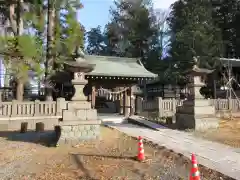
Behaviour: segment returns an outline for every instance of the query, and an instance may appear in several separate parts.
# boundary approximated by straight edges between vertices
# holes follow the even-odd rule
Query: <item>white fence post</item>
[[[20,102],[16,100],[12,100],[12,104],[11,108],[12,106],[11,115],[12,117],[17,116],[18,108],[18,102]]]
[[[163,111],[162,104],[163,106],[163,101],[161,97],[159,97],[158,100],[158,104],[159,116],[160,118],[163,117]]]
[[[228,98],[228,110],[232,110],[232,99],[230,98]]]
[[[176,111],[176,107],[177,109],[176,103],[176,99],[174,98],[172,98],[172,110],[175,115]]]

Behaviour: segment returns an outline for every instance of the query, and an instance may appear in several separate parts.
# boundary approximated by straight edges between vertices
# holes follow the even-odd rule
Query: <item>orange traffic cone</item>
[[[138,146],[139,144],[138,153],[137,159],[140,161],[144,161],[145,159],[144,150],[143,145],[143,141],[141,136],[140,135],[138,139],[139,141]]]
[[[196,156],[193,154],[192,153],[191,159],[192,163],[192,167],[190,173],[190,180],[200,180],[200,172],[199,172],[197,163]]]

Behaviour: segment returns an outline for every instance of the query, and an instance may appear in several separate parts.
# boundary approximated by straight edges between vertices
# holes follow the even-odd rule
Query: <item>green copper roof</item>
[[[87,74],[87,75],[98,76],[115,76],[130,77],[153,78],[157,77],[157,75],[150,72],[144,68],[144,66],[139,63],[138,59],[132,58],[117,57],[109,56],[103,56],[85,55],[85,59],[90,63],[96,65],[93,71]]]

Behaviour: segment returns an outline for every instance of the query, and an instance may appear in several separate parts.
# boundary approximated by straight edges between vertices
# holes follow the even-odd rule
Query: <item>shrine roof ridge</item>
[[[119,60],[119,61],[123,61],[132,62],[132,63],[136,62],[140,60],[140,58],[132,58],[124,57],[112,56],[108,56],[92,55],[86,55],[83,57],[87,60],[90,60],[94,58],[95,59],[106,61],[106,60],[109,61],[113,61],[115,62]]]
[[[157,77],[157,75],[147,70],[142,64],[140,60],[141,59],[135,58],[117,57],[111,56],[103,56],[89,55],[85,55],[85,57],[84,57],[88,63],[94,64],[96,65],[93,71],[88,73],[87,74],[87,75],[94,76],[110,76],[131,77],[136,77],[149,78],[153,78]]]

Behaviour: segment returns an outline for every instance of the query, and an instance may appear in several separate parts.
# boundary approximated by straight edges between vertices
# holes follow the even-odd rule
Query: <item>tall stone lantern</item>
[[[213,72],[213,70],[211,70],[200,68],[196,65],[194,65],[192,69],[187,72],[187,74],[189,78],[189,83],[187,86],[189,90],[189,94],[188,99],[184,101],[182,106],[178,107],[177,108],[176,115],[176,119],[177,127],[181,129],[193,129],[202,131],[211,128],[217,128],[219,124],[219,121],[217,117],[216,119],[215,112],[215,106],[211,105],[209,100],[204,98],[200,93],[200,89],[204,86],[205,86],[205,82],[207,75]]]
[[[87,97],[84,94],[83,90],[85,86],[88,82],[85,78],[85,74],[92,71],[96,65],[90,64],[84,59],[84,55],[80,49],[76,49],[76,52],[73,60],[65,62],[65,68],[69,71],[74,73],[74,77],[72,83],[75,89],[75,92],[71,100],[67,105],[67,109],[63,111],[63,117],[61,122],[59,123],[61,131],[61,135],[58,143],[68,143],[75,144],[83,140],[90,140],[95,139],[99,137],[99,129],[101,121],[97,120],[97,113],[96,109],[91,109],[91,103],[87,101]]]

